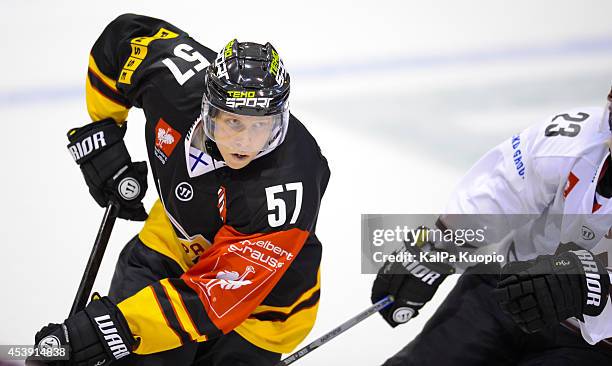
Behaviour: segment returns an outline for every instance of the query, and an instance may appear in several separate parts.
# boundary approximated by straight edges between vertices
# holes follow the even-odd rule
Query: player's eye
[[[271,122],[267,120],[262,120],[264,121],[259,121],[254,123],[252,127],[257,130],[264,130],[269,128],[271,124]]]
[[[229,119],[225,121],[225,122],[227,126],[235,130],[240,130],[243,128],[243,124],[239,120],[233,119]]]

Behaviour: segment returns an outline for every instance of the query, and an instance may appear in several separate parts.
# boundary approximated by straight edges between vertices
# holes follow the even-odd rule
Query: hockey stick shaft
[[[116,203],[110,201],[107,206],[98,232],[89,258],[69,314],[71,316],[84,309],[87,303],[94,283],[107,245],[116,219],[119,207]]]
[[[286,358],[280,361],[276,366],[284,366],[289,365],[308,354],[350,328],[387,306],[393,302],[392,296],[387,296],[380,300],[367,309],[332,330]]]

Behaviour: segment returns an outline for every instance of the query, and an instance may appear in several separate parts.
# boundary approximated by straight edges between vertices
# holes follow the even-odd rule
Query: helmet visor
[[[264,116],[256,116],[236,114],[218,108],[211,103],[204,94],[202,104],[202,119],[204,123],[204,130],[206,137],[215,142],[220,149],[236,154],[245,155],[251,155],[260,153],[274,148],[283,140],[286,131],[289,114],[287,106],[282,113]]]

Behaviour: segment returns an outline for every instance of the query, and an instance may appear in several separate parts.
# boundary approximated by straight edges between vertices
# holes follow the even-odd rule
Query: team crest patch
[[[164,165],[168,158],[172,153],[181,138],[181,134],[175,130],[166,122],[161,118],[160,118],[155,128],[155,155]]]

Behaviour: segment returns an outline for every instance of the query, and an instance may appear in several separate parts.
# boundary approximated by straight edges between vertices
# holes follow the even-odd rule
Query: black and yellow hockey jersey
[[[142,108],[146,117],[145,135],[151,169],[159,196],[139,236],[145,245],[177,262],[185,272],[180,278],[166,278],[145,288],[118,304],[134,335],[140,342],[135,352],[141,354],[154,353],[177,347],[192,340],[203,341],[233,330],[255,345],[274,352],[289,353],[302,341],[313,326],[318,306],[321,245],[314,232],[320,203],[329,178],[329,168],[315,140],[295,117],[291,116],[286,140],[272,152],[256,159],[240,170],[233,170],[213,158],[201,147],[200,112],[203,89],[204,69],[215,59],[216,53],[195,41],[183,31],[164,21],[143,16],[128,14],[119,17],[108,25],[94,45],[90,57],[86,88],[88,110],[93,121],[111,117],[118,123],[124,122],[131,106]]]

